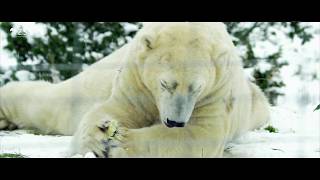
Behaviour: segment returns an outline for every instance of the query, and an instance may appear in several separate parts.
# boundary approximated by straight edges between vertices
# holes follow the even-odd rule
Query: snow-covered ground
[[[249,132],[228,144],[225,157],[315,157],[320,158],[320,111],[313,111],[316,106],[320,103],[320,84],[319,80],[311,80],[312,73],[316,73],[320,78],[320,23],[311,23],[313,30],[318,32],[312,41],[301,47],[299,40],[290,41],[287,39],[279,37],[279,41],[284,44],[283,51],[284,53],[282,58],[289,61],[289,66],[282,68],[281,75],[286,85],[282,90],[286,95],[279,99],[277,107],[273,107],[271,111],[272,113],[271,121],[265,127],[270,125],[277,129],[278,133],[271,133],[265,130],[264,127],[259,130]],[[11,132],[0,131],[0,155],[3,153],[15,153],[35,158],[42,157],[67,157],[68,150],[71,137],[34,135],[22,130]],[[0,64],[6,66],[14,65],[14,60],[2,51],[0,57]],[[268,44],[260,44],[261,52],[272,49]],[[32,28],[35,24],[27,24],[29,27],[28,32],[35,32]],[[294,73],[300,68],[302,73],[298,76]],[[4,39],[0,32],[0,41]],[[4,43],[0,43],[0,51],[2,46],[3,48]],[[93,157],[91,153],[85,157]]]
[[[320,158],[320,118],[320,112],[313,112],[312,108],[303,118],[300,114],[287,109],[278,107],[276,108],[272,108],[271,112],[271,121],[265,126],[271,125],[277,129],[279,133],[270,133],[262,128],[262,129],[249,132],[238,138],[228,145],[226,152],[226,157],[258,157],[262,158],[273,157],[313,157]]]
[[[320,158],[320,128],[313,128],[316,127],[320,127],[320,122],[318,118],[320,116],[320,112],[314,112],[311,110],[307,117],[300,117],[298,114],[288,110],[280,108],[272,108],[272,115],[271,122],[266,126],[271,125],[277,128],[278,133],[270,133],[262,128],[262,129],[249,132],[228,144],[225,154],[225,157],[239,158],[249,157],[250,158],[259,157],[263,158],[270,157],[313,157]],[[28,157],[35,158],[62,158],[69,157],[68,155],[69,145],[71,140],[71,136],[52,136],[34,135],[22,130],[11,132],[4,131],[0,132],[0,154],[5,153],[21,154]],[[91,154],[88,154],[84,157],[95,157]],[[73,156],[78,158],[83,156]]]
[[[0,154],[8,153],[13,154],[19,154],[23,155],[27,157],[36,158],[52,158],[67,157],[68,150],[71,137],[55,136],[49,136],[35,135],[28,132],[24,130],[20,130],[11,132],[5,131],[0,131]]]

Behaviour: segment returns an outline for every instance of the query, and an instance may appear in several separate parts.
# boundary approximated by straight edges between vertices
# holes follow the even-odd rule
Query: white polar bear
[[[36,128],[51,134],[75,135],[72,142],[72,154],[79,153],[84,154],[91,151],[100,157],[222,157],[226,142],[246,131],[257,128],[265,123],[269,117],[269,104],[260,89],[246,79],[240,59],[223,23],[178,22],[176,23],[146,23],[142,29],[131,42],[104,59],[93,65],[82,73],[67,81],[57,84],[38,82],[11,83],[0,89],[0,123],[4,129],[11,123],[19,127]]]

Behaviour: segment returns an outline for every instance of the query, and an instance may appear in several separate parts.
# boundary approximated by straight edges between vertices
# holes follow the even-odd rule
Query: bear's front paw
[[[125,148],[124,146],[124,142],[126,138],[127,133],[127,129],[120,126],[119,125],[117,121],[111,120],[103,120],[101,124],[97,126],[99,130],[103,135],[101,139],[98,138],[100,142],[100,148],[94,149],[92,150],[94,154],[98,157],[100,157],[109,158],[114,156],[114,154],[119,154],[119,152],[123,153]]]

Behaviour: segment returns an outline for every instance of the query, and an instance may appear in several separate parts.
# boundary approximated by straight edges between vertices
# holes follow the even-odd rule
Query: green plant
[[[2,153],[4,154],[0,154],[0,158],[26,158],[28,157],[21,154],[13,153]]]
[[[277,133],[280,131],[278,129],[270,125],[269,126],[265,128],[265,130],[270,132],[271,133]]]
[[[58,82],[68,79],[82,71],[84,67],[96,62],[103,57],[106,56],[130,40],[139,28],[128,30],[127,25],[141,27],[141,23],[133,22],[128,23],[118,22],[38,22],[46,27],[46,33],[45,37],[34,37],[16,36],[11,31],[13,23],[3,21],[0,25],[0,29],[5,32],[8,44],[4,48],[12,53],[17,58],[18,66],[11,69],[12,73],[4,79],[0,80],[0,85],[17,80],[15,73],[20,70],[26,70],[32,73],[36,77],[31,80],[44,80],[52,82]],[[279,90],[286,85],[282,80],[279,71],[291,61],[281,59],[282,55],[282,45],[276,39],[278,33],[283,33],[288,39],[300,39],[302,44],[311,40],[312,34],[306,30],[310,27],[300,22],[224,22],[227,26],[229,33],[233,36],[235,45],[242,50],[241,56],[243,61],[244,67],[252,70],[253,81],[263,90],[272,105],[276,105],[278,97],[284,95]],[[256,47],[258,42],[266,42],[270,43],[275,47],[275,51],[268,54],[262,54],[257,52]],[[261,69],[261,63],[267,64],[269,69]],[[0,70],[0,76],[4,74],[4,70]],[[32,65],[25,62],[32,61]]]

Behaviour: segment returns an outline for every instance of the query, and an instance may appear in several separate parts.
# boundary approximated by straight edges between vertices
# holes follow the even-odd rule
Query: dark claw
[[[109,156],[107,151],[102,151],[103,157],[99,156],[96,152],[93,152],[96,157],[99,158],[108,158]]]
[[[104,158],[109,158],[109,152],[107,151],[103,151]]]
[[[93,152],[96,157],[98,158],[100,156],[95,152]]]
[[[109,157],[110,148],[114,148],[118,147],[118,146],[111,143],[110,144],[110,140],[102,140],[102,143],[105,148],[105,151],[103,151],[103,154],[105,158],[109,158],[110,156]]]
[[[105,148],[109,147],[109,140],[102,140],[102,144],[103,144]]]
[[[115,137],[115,136],[118,132],[118,130],[115,130],[115,131],[112,135],[111,137]]]
[[[109,140],[103,140],[102,142],[103,146],[104,144],[105,150],[103,153],[106,159],[107,157],[108,159],[108,154],[110,150]]]
[[[103,126],[102,127],[100,126],[97,127],[101,130],[99,131],[102,131],[104,134],[106,132],[108,128]]]
[[[105,133],[108,129],[110,127],[105,125],[105,124],[103,124],[97,127],[101,130],[101,131]]]

